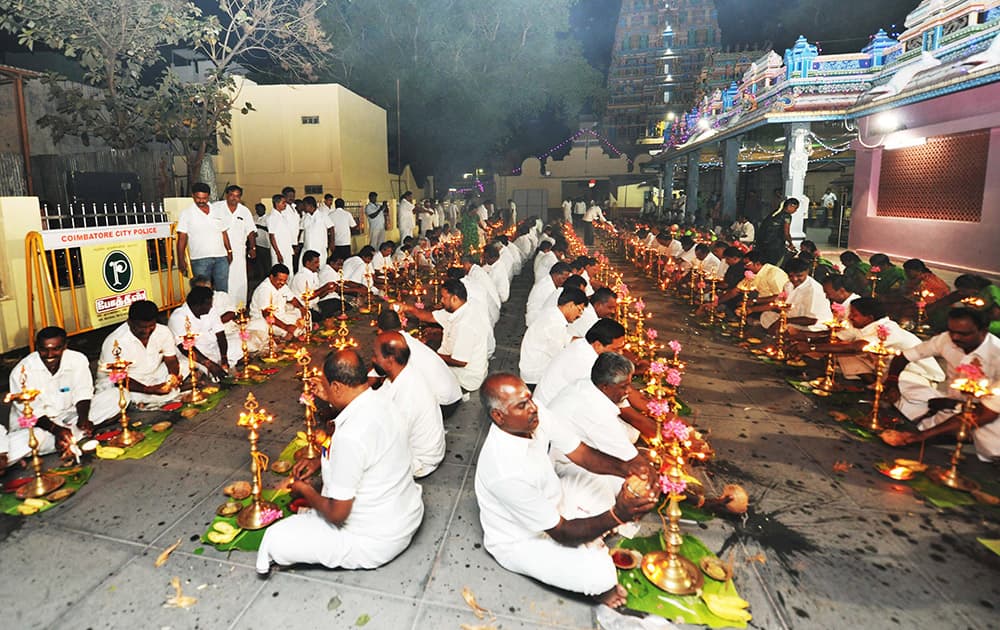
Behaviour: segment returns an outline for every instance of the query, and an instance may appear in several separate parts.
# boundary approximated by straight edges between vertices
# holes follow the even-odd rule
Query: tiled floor
[[[0,516],[0,604],[5,628],[310,628],[435,629],[480,624],[460,596],[466,586],[497,615],[496,628],[594,628],[594,610],[588,602],[502,570],[484,550],[472,482],[475,457],[485,435],[485,422],[476,399],[464,404],[450,421],[447,462],[423,483],[427,508],[424,522],[410,548],[389,565],[375,571],[335,571],[303,566],[277,572],[265,581],[254,576],[253,554],[216,552],[196,542],[223,497],[219,491],[230,480],[248,478],[249,459],[244,433],[234,425],[242,396],[237,390],[214,410],[181,423],[161,451],[142,461],[97,463],[94,478],[76,497],[42,516],[24,519]],[[718,520],[690,529],[715,551],[735,540],[738,586],[752,606],[754,628],[982,628],[998,626],[1000,599],[1000,559],[975,542],[975,536],[1000,537],[997,520],[933,510],[871,470],[871,463],[889,455],[883,446],[856,441],[831,425],[809,400],[782,384],[775,370],[689,322],[685,307],[650,294],[646,299],[662,339],[680,338],[689,367],[682,392],[719,453],[707,484],[741,483],[748,489],[757,511],[770,514],[789,529],[777,534]],[[290,368],[255,391],[277,418],[261,440],[266,451],[275,456],[299,426],[300,414]],[[518,278],[496,333],[499,348],[490,369],[515,371],[529,278]],[[173,575],[181,578],[186,593],[200,600],[188,610],[163,608]],[[179,539],[183,542],[164,567],[153,567],[155,556]],[[845,475],[831,472],[835,459],[855,464]],[[945,451],[934,449],[929,458],[943,461]]]

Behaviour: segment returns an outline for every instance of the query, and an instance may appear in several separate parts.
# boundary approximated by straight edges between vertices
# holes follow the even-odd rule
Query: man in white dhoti
[[[569,288],[562,291],[557,306],[542,310],[534,323],[529,326],[522,339],[520,349],[519,368],[521,377],[532,389],[537,385],[550,362],[572,339],[567,327],[580,316],[587,304],[586,296],[580,289]]]
[[[346,350],[329,354],[324,362],[322,384],[315,393],[337,410],[336,427],[327,450],[317,459],[304,459],[295,465],[290,489],[308,502],[310,509],[281,520],[267,528],[257,555],[256,567],[259,574],[268,575],[272,563],[287,565],[299,563],[320,564],[330,568],[369,569],[384,565],[405,550],[421,522],[423,514],[422,491],[411,476],[411,459],[405,433],[401,430],[402,422],[393,406],[385,404],[384,399],[367,386],[367,371],[357,352]],[[323,486],[318,492],[307,480],[319,469]]]
[[[284,196],[275,194],[272,198],[273,207],[267,218],[267,227],[270,243],[272,265],[282,264],[291,270],[293,266],[294,251],[298,244],[298,237],[300,229],[300,217],[294,208],[290,207]]]
[[[397,207],[397,226],[399,230],[400,241],[407,236],[412,236],[416,225],[416,221],[415,210],[416,206],[413,200],[413,193],[406,190],[400,198]]]
[[[443,460],[445,453],[445,433],[441,410],[416,365],[410,365],[411,354],[406,340],[398,332],[385,332],[378,335],[375,341],[373,357],[373,366],[376,372],[387,379],[379,391],[389,396],[404,423],[412,460],[414,478],[422,478],[432,473]]]
[[[492,374],[484,383],[481,393],[483,407],[492,422],[477,462],[475,488],[486,550],[505,568],[560,588],[592,596],[602,603],[616,608],[625,602],[625,590],[617,584],[617,572],[601,539],[609,531],[655,508],[657,492],[635,494],[624,486],[611,503],[604,506],[602,512],[581,515],[576,503],[580,497],[589,500],[589,489],[573,485],[573,480],[560,481],[549,457],[550,445],[566,454],[569,460],[594,473],[625,477],[634,474],[652,488],[655,475],[646,461],[625,462],[594,450],[552,419],[550,412],[536,405],[523,381],[511,374]]]
[[[224,290],[238,301],[243,302],[248,298],[248,260],[256,261],[257,235],[255,220],[249,209],[241,203],[243,189],[237,185],[229,185],[224,192],[224,199],[213,203],[212,208],[231,218],[228,227],[228,237],[232,252],[232,259],[229,265],[228,287]]]
[[[825,329],[823,322],[832,320],[832,311],[822,285],[809,275],[809,264],[803,259],[792,259],[786,264],[785,269],[789,279],[783,289],[786,301],[790,306],[787,312],[787,323],[790,330],[795,331],[799,330],[820,331]],[[760,324],[772,334],[776,333],[780,318],[778,311],[764,310],[760,315]],[[760,309],[772,308],[768,306],[750,307],[750,312]]]
[[[94,427],[119,415],[117,391],[112,390],[96,399],[88,359],[82,353],[68,349],[67,333],[64,329],[52,326],[40,329],[35,338],[35,350],[15,365],[9,376],[9,392],[14,395],[28,388],[41,392],[32,404],[35,435],[39,442],[39,454],[46,454],[58,451],[66,455],[71,445],[92,434]],[[33,419],[24,417],[24,405],[16,400],[11,403],[9,424],[11,432],[0,422],[0,471],[30,454],[28,423]]]
[[[180,394],[181,377],[187,373],[186,360],[183,365],[178,361],[174,337],[167,327],[156,322],[159,312],[155,303],[142,299],[130,305],[127,321],[114,330],[103,342],[97,370],[96,395],[100,397],[110,390],[117,396],[117,384],[110,381],[110,374],[105,366],[115,360],[113,350],[116,340],[121,350],[121,358],[129,362],[126,395],[130,403],[151,406],[158,406],[177,400]]]
[[[589,378],[591,369],[600,354],[606,352],[619,352],[624,348],[626,331],[622,325],[612,319],[600,319],[585,333],[585,337],[574,339],[549,362],[533,394],[536,401],[549,405],[565,387],[577,380]]]

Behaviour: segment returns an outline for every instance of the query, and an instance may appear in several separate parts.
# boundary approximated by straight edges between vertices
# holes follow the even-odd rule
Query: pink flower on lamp
[[[667,345],[670,349],[675,355],[680,353],[682,349],[682,344],[677,340],[670,340]]]
[[[676,387],[680,386],[682,379],[681,372],[674,368],[669,368],[666,373],[665,380],[669,385],[676,388]]]
[[[35,426],[37,422],[37,417],[33,415],[31,416],[27,416],[21,415],[17,420],[18,424],[21,429],[27,429]]]
[[[126,379],[126,373],[123,371],[112,371],[109,375],[109,380],[111,383],[116,385],[122,381]]]
[[[870,270],[872,274],[878,274],[881,272],[881,268],[878,266],[872,266]]]
[[[777,295],[777,299],[782,302],[784,302],[787,298],[787,292],[783,290]]]
[[[684,442],[689,440],[691,428],[685,423],[678,419],[673,419],[663,424],[661,430],[661,435],[664,439],[673,440],[680,442]]]
[[[266,526],[276,521],[282,517],[282,512],[280,509],[266,508],[261,511],[261,522]]]
[[[663,493],[672,496],[678,496],[683,494],[686,489],[686,481],[682,479],[675,481],[671,479],[666,475],[660,475],[660,486]]]
[[[399,317],[401,325],[403,328],[407,327],[408,323],[408,319],[401,313],[399,313]]]
[[[876,332],[878,339],[883,342],[887,340],[890,334],[890,330],[888,326],[884,324],[877,326]]]
[[[249,340],[250,336],[249,332],[245,330],[241,330],[239,333],[239,337],[242,342],[245,342]]]
[[[965,363],[956,367],[956,376],[974,381],[978,381],[986,378],[984,371],[980,366],[974,363]]]
[[[927,303],[925,300],[921,299],[916,302],[916,306],[921,309],[923,309],[926,307]]]
[[[842,272],[842,269],[840,265],[834,264],[832,266],[833,271],[839,274],[840,273]]]
[[[651,340],[655,340],[658,336],[658,331],[655,329],[651,328],[646,331],[646,335],[647,339]]]
[[[423,302],[419,301],[414,303],[414,307],[421,310],[425,308],[425,304]]]
[[[658,359],[650,364],[649,371],[650,375],[661,375],[665,374],[668,368],[666,361],[663,359]]]
[[[299,403],[304,405],[308,407],[315,407],[315,400],[313,394],[309,393],[301,393],[299,399]]]
[[[189,351],[193,348],[195,344],[195,340],[192,338],[185,338],[182,343],[182,346],[185,351]]]
[[[647,411],[650,416],[655,417],[661,417],[669,415],[671,412],[670,402],[666,400],[653,400],[647,403]]]
[[[755,278],[756,274],[753,271],[747,270],[744,273],[744,278],[749,281],[751,281]]]
[[[634,310],[638,313],[642,313],[645,309],[645,304],[641,297],[634,303]]]
[[[272,315],[266,315],[265,320],[268,325],[272,325],[274,324],[276,320],[274,316]]]

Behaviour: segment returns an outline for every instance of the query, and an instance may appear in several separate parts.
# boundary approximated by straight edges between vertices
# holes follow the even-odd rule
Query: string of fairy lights
[[[607,148],[617,157],[625,156],[630,167],[634,161],[621,150],[616,147],[608,138],[592,130],[586,129],[581,129],[576,132],[561,142],[551,147],[546,151],[534,156],[540,161],[544,160],[553,154],[584,136],[589,136],[594,138],[600,142]],[[510,173],[513,175],[520,175],[522,171],[522,167],[517,167]]]

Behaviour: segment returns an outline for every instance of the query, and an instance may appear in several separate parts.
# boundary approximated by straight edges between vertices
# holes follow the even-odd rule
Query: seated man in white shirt
[[[356,255],[348,258],[344,262],[342,272],[346,281],[352,282],[365,288],[366,292],[370,290],[375,295],[379,295],[379,291],[375,283],[375,270],[372,263],[376,254],[375,248],[369,245],[363,247]]]
[[[215,380],[220,380],[226,377],[232,365],[238,363],[242,357],[240,343],[230,345],[223,323],[213,308],[214,293],[209,287],[195,286],[190,291],[185,302],[170,315],[167,326],[172,334],[181,357],[186,357],[187,353],[184,336],[190,326],[190,332],[196,335],[193,348],[196,365]]]
[[[393,406],[368,387],[366,369],[359,355],[351,349],[329,354],[324,361],[322,382],[315,393],[337,410],[336,431],[328,450],[317,459],[301,459],[293,469],[292,493],[303,496],[310,508],[276,522],[267,529],[260,545],[256,562],[257,574],[268,575],[272,563],[287,565],[299,563],[320,564],[329,568],[370,569],[386,564],[407,548],[423,517],[422,489],[412,479],[410,454],[405,435],[400,429],[402,422]],[[318,492],[308,480],[319,469],[323,486]]]
[[[461,280],[448,279],[441,285],[441,301],[444,309],[432,312],[405,305],[400,306],[404,312],[426,323],[440,325],[443,330],[442,341],[438,351],[440,358],[451,368],[464,392],[478,391],[487,374],[493,331],[486,314],[468,303],[468,292]]]
[[[379,333],[388,332],[397,332],[403,336],[410,351],[410,361],[417,373],[421,375],[440,406],[443,418],[447,419],[453,414],[462,400],[462,389],[454,373],[436,352],[404,330],[399,314],[393,309],[383,309],[377,319],[377,328]]]
[[[541,310],[549,296],[557,290],[572,273],[569,264],[563,262],[559,262],[552,266],[547,274],[538,278],[530,291],[527,299],[525,321],[529,328]]]
[[[367,288],[363,285],[348,280],[343,272],[346,259],[340,249],[335,249],[334,253],[327,259],[325,264],[320,268],[318,275],[320,287],[332,282],[334,290],[320,299],[320,313],[328,312],[337,317],[342,312],[346,313],[352,308],[346,296],[364,296],[367,292]],[[343,305],[341,300],[343,296]]]
[[[130,403],[152,407],[156,407],[179,399],[181,379],[187,372],[186,360],[183,365],[178,360],[174,336],[167,327],[158,323],[159,310],[154,302],[142,300],[130,304],[127,321],[111,332],[104,340],[99,358],[96,385],[97,397],[117,395],[117,384],[110,381],[110,373],[105,366],[115,360],[113,352],[116,341],[121,351],[121,359],[129,362],[126,396]],[[104,394],[110,390],[114,394]]]
[[[551,293],[542,306],[542,311],[558,304],[558,300],[564,291],[571,288],[579,290],[585,294],[586,282],[584,278],[580,275],[572,274],[564,281],[561,287],[557,288],[555,292]],[[589,298],[588,305],[589,307]]]
[[[575,337],[583,337],[598,320],[604,318],[615,319],[617,312],[617,296],[612,290],[605,287],[600,287],[590,296],[588,305],[578,319],[570,325],[570,332]]]
[[[537,252],[533,260],[533,275],[536,282],[548,273],[549,269],[560,260],[553,250],[553,242],[548,240],[543,240],[538,244]]]
[[[510,293],[510,281],[503,267],[499,263],[499,251],[495,245],[490,245],[485,249],[483,254],[486,265],[483,269],[487,274],[501,303],[505,303],[509,299]]]
[[[93,383],[87,358],[82,353],[68,349],[67,332],[62,328],[51,326],[40,329],[35,338],[35,350],[15,365],[9,376],[9,392],[14,395],[28,388],[41,392],[32,404],[35,431],[40,455],[55,452],[67,455],[71,446],[83,438],[91,436],[95,426],[118,416],[117,391],[111,390],[100,399],[95,399]],[[24,405],[14,399],[10,406],[9,435],[6,427],[0,422],[0,474],[7,467],[30,455],[28,426],[21,426],[24,415]]]
[[[720,278],[722,277],[718,274],[721,262],[719,258],[712,253],[712,249],[708,244],[700,243],[695,246],[695,258],[694,267],[699,270],[703,278],[707,281],[712,278]]]
[[[330,280],[323,282],[320,275],[321,267],[321,257],[319,253],[313,250],[308,250],[303,253],[299,271],[295,274],[290,284],[290,291],[304,303],[303,297],[306,291],[311,291],[313,296],[306,305],[320,320],[335,316],[340,313],[340,304],[338,299],[335,304],[331,297],[336,298],[339,285]]]
[[[853,293],[845,287],[844,278],[841,274],[831,273],[824,278],[822,282],[824,293],[831,305],[838,304],[846,308],[855,300],[860,297],[857,293]]]
[[[802,330],[819,331],[826,329],[823,323],[832,319],[832,312],[822,286],[809,275],[809,264],[800,259],[792,259],[786,265],[788,281],[783,290],[786,295],[786,300],[790,307],[787,312],[787,322],[790,331]],[[764,310],[760,316],[760,324],[772,335],[776,334],[780,318],[778,312],[773,310]],[[770,309],[769,305],[765,307],[754,307]]]
[[[586,296],[581,290],[571,288],[563,291],[558,300],[557,306],[542,310],[535,322],[529,326],[522,339],[520,350],[519,368],[521,377],[533,391],[550,362],[572,339],[567,326],[580,316],[587,304]]]
[[[549,456],[550,445],[566,454],[569,460],[594,473],[638,477],[649,489],[655,486],[655,474],[644,457],[623,461],[592,449],[555,421],[550,412],[536,405],[523,381],[509,373],[492,374],[484,383],[480,397],[492,424],[477,461],[475,487],[486,550],[505,568],[559,588],[586,594],[611,607],[624,604],[626,593],[617,582],[617,571],[600,539],[611,530],[642,515],[656,506],[657,490],[636,494],[623,486],[613,501],[596,514],[581,517],[576,507],[579,497],[589,498],[589,489],[574,486],[571,480],[559,480]]]
[[[500,311],[502,303],[494,285],[488,273],[478,264],[472,256],[462,256],[460,269],[452,268],[448,271],[449,277],[455,277],[462,280],[469,290],[470,301],[479,301],[488,314],[492,326],[495,326],[500,316]],[[455,270],[462,271],[461,275],[454,275]]]
[[[418,367],[410,362],[411,353],[403,336],[396,332],[383,332],[374,340],[373,367],[378,374],[388,379],[378,392],[389,395],[406,427],[414,478],[422,478],[434,472],[445,456],[445,433],[441,410]]]
[[[946,377],[936,389],[928,388],[924,394],[912,391],[907,394],[910,399],[926,399],[926,408],[913,406],[909,409],[908,418],[919,423],[917,432],[887,430],[881,434],[882,440],[895,447],[959,432],[961,425],[961,401],[950,385],[957,378],[985,379],[993,385],[1000,381],[1000,339],[988,332],[988,316],[983,310],[958,306],[948,312],[947,331],[904,351],[891,362],[886,380],[886,395],[889,401],[900,399],[905,387],[900,373],[911,362],[931,358],[939,358],[945,363]],[[978,457],[984,461],[997,461],[1000,457],[1000,395],[985,395],[973,410],[974,418],[973,440]]]
[[[284,264],[277,264],[272,267],[268,278],[262,281],[254,291],[248,311],[249,319],[248,329],[255,337],[263,334],[266,338],[268,326],[268,317],[272,317],[275,338],[291,338],[295,336],[300,320],[306,313],[306,307],[292,292],[287,285],[289,270]]]
[[[564,388],[577,380],[589,378],[594,363],[600,354],[606,352],[619,352],[624,348],[626,331],[623,326],[613,319],[600,319],[586,332],[584,337],[574,339],[549,362],[533,394],[536,401],[549,405]]]
[[[547,407],[552,411],[554,418],[572,432],[583,444],[622,461],[631,461],[640,455],[634,444],[639,433],[620,418],[621,405],[626,405],[634,369],[633,363],[616,352],[602,352],[593,363],[588,375],[567,385]],[[578,483],[585,484],[593,489],[586,503],[581,502],[577,507],[586,512],[595,512],[613,501],[624,480],[618,475],[594,474],[571,462],[560,452],[552,452],[557,472],[562,479],[578,475],[584,477]]]

